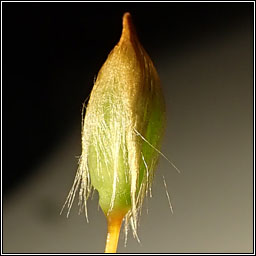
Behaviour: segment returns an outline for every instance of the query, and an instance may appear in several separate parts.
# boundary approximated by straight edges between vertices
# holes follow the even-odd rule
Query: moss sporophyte
[[[79,207],[84,208],[87,219],[87,211],[86,202],[93,188],[99,192],[99,204],[107,219],[108,231],[105,252],[116,252],[120,229],[123,221],[125,222],[125,232],[130,222],[134,237],[137,237],[137,229],[138,217],[145,197],[151,193],[152,180],[160,151],[160,144],[162,139],[165,123],[165,105],[159,78],[156,70],[150,58],[139,41],[129,13],[125,13],[123,17],[123,28],[120,40],[111,52],[99,72],[91,93],[86,112],[82,119],[82,151],[79,161],[79,165],[73,185],[66,201],[69,213],[77,191],[79,188]]]

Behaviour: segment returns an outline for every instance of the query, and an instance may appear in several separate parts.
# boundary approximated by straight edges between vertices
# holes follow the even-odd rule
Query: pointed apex
[[[136,33],[135,28],[133,24],[131,14],[129,12],[125,12],[127,13],[124,13],[123,18],[123,26],[121,38],[122,40],[126,39],[124,40],[131,40],[132,38],[132,37],[136,36]]]

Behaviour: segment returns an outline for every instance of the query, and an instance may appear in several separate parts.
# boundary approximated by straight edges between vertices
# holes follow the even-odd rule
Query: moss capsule
[[[92,187],[99,192],[99,203],[108,221],[108,241],[118,240],[119,229],[124,218],[127,226],[129,220],[136,237],[138,214],[142,206],[144,197],[150,192],[154,172],[158,157],[165,124],[165,105],[159,78],[156,70],[150,58],[139,41],[129,13],[125,13],[123,17],[123,28],[120,40],[111,52],[99,72],[90,97],[82,123],[82,153],[79,161],[79,165],[73,186],[67,199],[69,210],[73,202],[76,192],[79,188],[80,205],[86,209],[86,202]],[[115,251],[116,245],[106,245],[106,252]]]

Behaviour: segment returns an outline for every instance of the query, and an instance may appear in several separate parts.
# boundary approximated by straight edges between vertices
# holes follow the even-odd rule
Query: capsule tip
[[[121,39],[131,39],[132,37],[132,36],[136,35],[135,29],[133,24],[131,14],[129,12],[125,12],[127,13],[124,13],[123,18],[123,26]]]

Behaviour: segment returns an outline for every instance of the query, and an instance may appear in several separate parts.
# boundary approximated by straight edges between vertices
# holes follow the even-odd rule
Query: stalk
[[[114,217],[116,218],[107,217],[108,229],[106,242],[105,253],[116,253],[118,244],[120,231],[122,224],[123,217]]]

